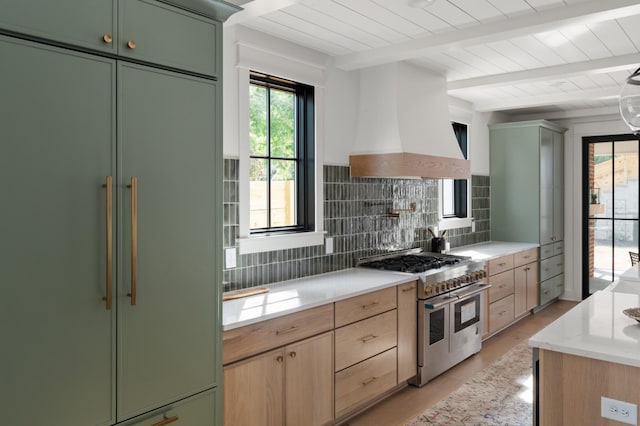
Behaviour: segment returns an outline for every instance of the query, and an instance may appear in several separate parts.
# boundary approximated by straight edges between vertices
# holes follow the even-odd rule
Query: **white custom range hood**
[[[448,99],[445,77],[431,73],[405,62],[398,62],[360,70],[360,96],[358,126],[354,148],[350,157],[351,175],[363,177],[394,177],[466,179],[470,177],[470,162],[464,159],[452,129],[448,106]]]

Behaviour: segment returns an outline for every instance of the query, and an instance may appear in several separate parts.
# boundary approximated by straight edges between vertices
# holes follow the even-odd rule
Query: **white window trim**
[[[239,254],[245,254],[320,245],[324,244],[324,225],[323,164],[324,128],[324,69],[319,66],[311,65],[307,62],[300,62],[294,58],[281,56],[238,43],[238,127],[239,149],[239,237],[237,241]],[[250,70],[263,72],[314,86],[314,147],[315,163],[314,167],[315,183],[315,231],[282,234],[250,235],[250,212],[248,207],[250,202],[249,173],[250,154],[249,139],[249,100]]]
[[[472,206],[471,202],[472,186],[472,181],[471,177],[467,181],[467,217],[463,218],[453,217],[455,218],[447,218],[443,217],[442,206],[443,185],[442,180],[438,180],[438,229],[441,231],[448,229],[454,229],[468,227],[472,227],[472,232],[475,232],[474,219],[472,216]],[[472,146],[470,138],[471,132],[471,125],[464,121],[455,120],[459,123],[465,124],[467,127],[467,160],[471,161],[472,155]]]

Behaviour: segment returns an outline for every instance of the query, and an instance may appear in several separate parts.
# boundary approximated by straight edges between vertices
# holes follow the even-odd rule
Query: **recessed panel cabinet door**
[[[2,296],[0,300],[1,372],[0,387],[1,423],[8,425],[47,425],[83,426],[113,424],[115,413],[115,389],[111,386],[115,378],[115,302],[109,311],[103,298],[107,293],[107,189],[103,187],[107,176],[115,174],[115,62],[0,36],[0,182],[0,267]]]
[[[85,47],[91,49],[115,53],[117,48],[116,33],[117,0],[10,0],[1,0],[0,5],[0,28],[9,30],[72,45]]]
[[[122,255],[119,259],[118,328],[118,419],[122,420],[214,386],[219,380],[216,376],[217,312],[221,267],[218,234],[222,228],[218,211],[217,181],[222,177],[216,143],[216,86],[214,82],[132,64],[120,63],[118,78],[119,112],[118,116],[120,173],[118,183],[121,193],[119,217]]]

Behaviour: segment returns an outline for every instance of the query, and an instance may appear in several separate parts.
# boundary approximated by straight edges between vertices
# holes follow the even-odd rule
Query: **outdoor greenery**
[[[278,158],[275,160],[271,160],[270,171],[271,180],[280,181],[295,180],[296,153],[295,132],[295,93],[266,87],[254,84],[250,84],[250,152],[251,156],[250,181],[268,181],[269,161],[267,157]],[[270,109],[267,104],[269,90]],[[270,112],[270,123],[266,118]]]

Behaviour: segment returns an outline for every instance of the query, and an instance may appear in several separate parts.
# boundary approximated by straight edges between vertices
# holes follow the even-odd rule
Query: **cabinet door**
[[[183,426],[199,425],[208,426],[216,425],[216,416],[215,412],[216,406],[216,390],[212,390],[198,395],[183,402],[171,405],[159,413],[151,416],[145,416],[141,419],[126,423],[126,426],[156,426],[160,425]]]
[[[122,251],[119,258],[118,327],[119,344],[118,357],[118,419],[124,419],[214,386],[218,381],[217,373],[219,342],[217,322],[220,303],[221,259],[219,234],[222,228],[220,218],[221,157],[216,120],[216,86],[214,82],[120,62],[118,78],[119,110],[118,120],[120,173],[118,183],[121,193],[119,219]],[[137,219],[132,220],[132,188],[127,187],[137,177]],[[136,281],[136,305],[132,297],[134,277]],[[132,273],[132,259],[136,259],[137,272]],[[133,232],[132,222],[137,225],[137,233]]]
[[[273,426],[282,426],[284,422],[284,364],[283,359],[284,353],[282,349],[269,352],[224,367],[224,424],[236,426],[252,426],[256,425]]]
[[[115,65],[113,61],[6,38],[0,36],[0,125],[2,136],[0,144],[0,179],[3,183],[0,198],[0,268],[2,272],[2,296],[0,300],[0,333],[2,337],[0,394],[2,425],[35,425],[54,424],[79,426],[112,424],[115,374],[114,351],[115,304],[108,311],[102,297],[106,296],[107,255],[106,244],[107,208],[105,182],[106,176],[115,174]]]
[[[527,311],[526,307],[527,307],[527,265],[521,266],[514,269],[515,288],[514,309],[514,313],[516,318],[525,314]]]
[[[554,241],[563,241],[564,227],[564,134],[557,132],[553,132],[553,235]]]
[[[54,1],[46,0],[1,0],[0,5],[0,28],[22,33],[71,45],[81,46],[86,48],[114,53],[116,52],[116,32],[117,0],[58,0]],[[104,35],[112,36],[112,42],[105,42]]]
[[[554,213],[553,207],[554,197],[554,150],[553,131],[541,126],[540,131],[540,244],[546,244],[553,241],[554,231],[553,227]]]
[[[119,23],[120,33],[118,50],[120,55],[175,68],[188,70],[207,75],[216,75],[219,71],[221,52],[217,52],[215,48],[217,41],[221,36],[220,24],[214,21],[156,1],[148,0],[120,0]]]
[[[539,300],[539,268],[537,262],[533,262],[527,265],[527,297],[526,296],[527,304],[527,312],[531,310],[538,306]]]
[[[333,421],[334,402],[333,331],[325,334],[287,346],[285,350],[285,413],[286,425],[322,425]]]
[[[415,376],[417,372],[417,281],[397,286],[398,320],[398,383],[407,380]]]

